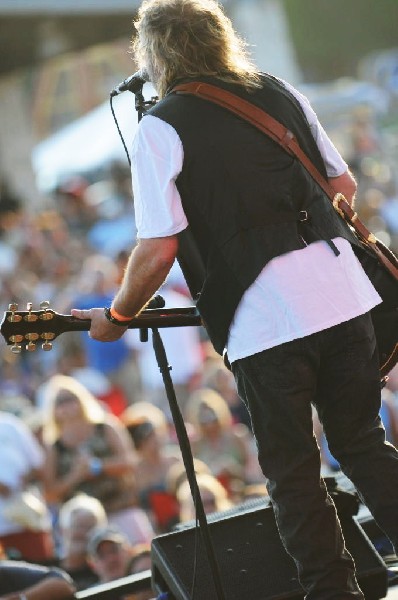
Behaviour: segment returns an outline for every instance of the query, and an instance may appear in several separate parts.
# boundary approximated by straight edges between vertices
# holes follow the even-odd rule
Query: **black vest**
[[[179,261],[194,299],[215,349],[221,354],[225,346],[231,321],[242,296],[272,258],[303,247],[316,240],[330,240],[336,237],[342,237],[355,244],[357,239],[333,208],[329,199],[295,158],[286,153],[279,145],[248,123],[227,110],[207,101],[192,96],[170,93],[147,113],[168,122],[177,132],[183,144],[184,154],[183,169],[176,182],[189,224],[189,229],[180,235]],[[326,178],[325,166],[300,105],[291,93],[275,78],[264,74],[262,89],[247,93],[242,87],[207,78],[199,79],[226,88],[262,108],[294,133],[303,149]]]

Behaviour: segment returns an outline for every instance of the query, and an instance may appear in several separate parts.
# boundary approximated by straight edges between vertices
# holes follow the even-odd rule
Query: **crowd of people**
[[[132,330],[119,340],[105,345],[76,330],[59,336],[51,352],[33,351],[12,354],[9,348],[1,346],[0,415],[0,440],[4,455],[0,467],[0,542],[6,559],[23,560],[52,566],[49,570],[69,593],[151,568],[150,543],[157,534],[171,531],[176,524],[196,518],[164,387],[150,342],[141,341],[139,330]],[[4,311],[12,301],[23,311],[30,301],[36,311],[43,300],[51,300],[51,308],[61,314],[68,314],[72,307],[85,308],[109,306],[121,280],[131,248],[135,245],[134,210],[128,169],[115,165],[105,174],[72,177],[58,186],[37,211],[29,209],[29,198],[17,199],[3,180],[0,192],[0,297]],[[238,398],[233,377],[213,349],[204,330],[196,327],[174,328],[162,332],[180,407],[186,422],[194,456],[198,482],[206,512],[224,511],[254,496],[267,496],[267,488],[257,458],[255,444],[247,411]],[[357,122],[353,128],[356,152],[351,165],[359,183],[358,210],[373,229],[383,230],[393,248],[398,246],[398,193],[387,164],[383,165],[378,146],[371,141],[365,124]],[[394,370],[383,393],[383,419],[390,442],[398,444],[398,372]],[[161,291],[168,307],[189,306],[192,302],[180,271],[176,266]],[[340,468],[329,452],[318,419],[314,413],[314,427],[322,453],[324,473],[336,471]],[[150,591],[129,597],[142,600],[154,594]],[[63,579],[53,567],[60,567],[68,576]]]
[[[0,438],[11,457],[2,463],[0,478],[0,542],[8,559],[61,568],[71,579],[77,591],[150,568],[150,542],[156,534],[171,531],[176,524],[194,519],[194,508],[167,398],[151,344],[140,340],[140,330],[130,330],[123,339],[106,345],[91,339],[86,332],[73,331],[58,336],[50,352],[44,352],[38,342],[36,351],[16,354],[4,345],[1,349]],[[50,308],[62,315],[70,312],[71,307],[109,306],[124,269],[129,252],[135,241],[134,215],[128,171],[114,165],[109,174],[106,187],[77,176],[60,185],[39,213],[33,214],[3,186],[0,201],[1,242],[0,247],[1,294],[4,311],[12,301],[23,311],[29,301],[37,311],[41,301],[50,299]],[[267,494],[257,457],[247,411],[240,402],[230,373],[213,349],[202,327],[159,328],[172,369],[172,379],[194,452],[198,481],[206,512],[221,511],[254,495]],[[180,271],[177,266],[160,292],[168,307],[185,307],[193,304]],[[132,596],[141,599],[153,597],[150,591]]]

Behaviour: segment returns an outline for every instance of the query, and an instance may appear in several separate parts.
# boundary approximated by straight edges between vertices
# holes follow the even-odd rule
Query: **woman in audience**
[[[85,387],[72,377],[56,375],[49,380],[46,392],[45,421],[43,427],[43,439],[46,444],[46,459],[44,476],[45,488],[48,501],[60,505],[78,492],[84,492],[100,500],[106,511],[110,523],[120,527],[133,543],[150,541],[153,536],[153,529],[145,512],[138,507],[137,493],[134,476],[134,450],[126,428],[113,416],[105,412],[99,403]]]
[[[239,484],[248,480],[248,468],[251,464],[250,453],[251,434],[244,424],[233,424],[231,412],[226,402],[219,393],[210,389],[203,388],[196,391],[191,395],[186,408],[185,416],[187,421],[193,424],[196,430],[197,438],[192,441],[193,455],[208,465],[213,475],[231,492],[235,482]]]
[[[200,473],[196,477],[202,501],[204,512],[208,514],[225,511],[231,508],[233,504],[229,499],[226,491],[224,487],[212,474]],[[196,519],[196,513],[189,484],[186,478],[180,485],[177,490],[177,498],[180,508],[180,520],[182,523]]]
[[[161,429],[157,428],[150,420],[143,417],[139,417],[130,420],[125,417],[124,422],[130,434],[137,452],[137,461],[135,467],[137,490],[139,494],[140,505],[151,515],[154,525],[159,532],[167,529],[171,520],[179,514],[175,500],[167,491],[166,479],[168,471],[173,464],[180,461],[180,456],[175,452],[169,451],[164,434]]]

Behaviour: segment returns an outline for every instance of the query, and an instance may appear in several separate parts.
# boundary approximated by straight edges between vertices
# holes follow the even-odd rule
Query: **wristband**
[[[115,308],[112,305],[110,308],[110,313],[112,317],[118,320],[124,322],[122,321],[128,322],[132,320],[133,316],[129,317],[127,317],[117,312]]]
[[[124,327],[128,327],[129,323],[131,322],[132,318],[128,318],[127,320],[122,320],[112,315],[111,309],[109,307],[105,307],[104,309],[104,313],[107,320],[111,322],[112,324]]]
[[[102,460],[97,457],[92,457],[89,464],[90,472],[92,475],[96,476],[100,475],[103,469],[103,465]]]

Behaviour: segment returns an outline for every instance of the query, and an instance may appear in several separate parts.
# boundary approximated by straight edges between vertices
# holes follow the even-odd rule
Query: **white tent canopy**
[[[108,101],[37,145],[32,152],[32,162],[39,189],[44,191],[52,189],[61,181],[69,176],[97,169],[114,160],[128,160],[113,117],[109,101]],[[132,140],[138,125],[138,114],[135,108],[135,97],[130,93],[124,93],[113,99],[114,112],[127,147],[130,152]],[[147,100],[157,94],[151,84],[144,84],[144,95]]]
[[[72,175],[88,172],[105,166],[114,160],[127,160],[124,148],[115,124],[108,101],[85,116],[79,119],[36,146],[32,154],[32,161],[39,189],[45,191],[53,189],[59,182]],[[368,82],[353,80],[340,80],[327,84],[301,85],[301,89],[308,97],[322,120],[332,120],[336,118],[336,112],[349,111],[358,106],[367,105],[378,113],[387,111],[388,105],[388,94],[380,88]],[[124,93],[114,98],[114,111],[129,152],[138,123],[138,115],[134,105],[135,96],[130,93]],[[147,83],[144,87],[144,95],[147,100],[156,95],[153,85]]]

